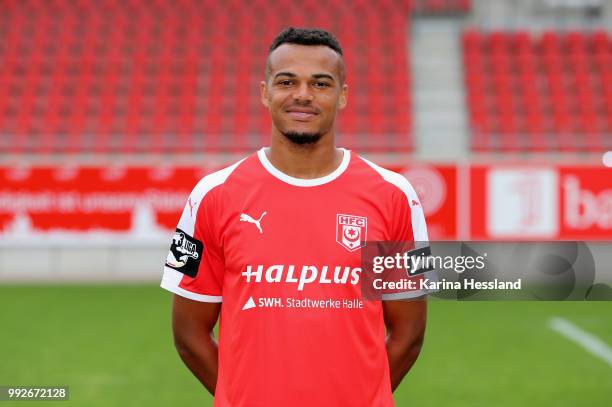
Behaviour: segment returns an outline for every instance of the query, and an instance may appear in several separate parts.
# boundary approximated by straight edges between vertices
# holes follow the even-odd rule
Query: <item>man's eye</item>
[[[284,81],[280,81],[279,84],[280,85],[284,86],[288,86],[292,84],[293,83],[289,80],[282,80]]]
[[[325,82],[317,82],[316,81],[315,86],[320,87],[328,87],[331,86],[327,83]]]

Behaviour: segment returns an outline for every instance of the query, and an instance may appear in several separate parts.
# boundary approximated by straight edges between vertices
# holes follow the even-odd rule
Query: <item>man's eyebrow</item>
[[[279,72],[273,76],[276,78],[280,76],[285,76],[292,77],[297,77],[297,75],[293,73],[289,72]]]
[[[320,74],[316,74],[312,75],[313,78],[318,79],[326,78],[332,80],[330,81],[334,81],[334,77],[328,74],[322,73],[318,73]]]
[[[334,79],[332,75],[324,73],[317,73],[319,74],[314,74],[313,73],[312,78],[316,79],[320,79],[325,78],[334,81]],[[279,72],[274,75],[275,79],[280,76],[285,76],[293,78],[297,77],[298,76],[294,73],[290,72]]]

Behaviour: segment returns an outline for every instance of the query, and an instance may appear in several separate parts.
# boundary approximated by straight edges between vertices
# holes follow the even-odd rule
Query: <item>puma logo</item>
[[[188,200],[188,204],[190,208],[190,214],[193,219],[193,211],[194,207],[198,205],[199,203],[200,202],[192,203],[191,199],[191,195]]]
[[[261,234],[263,234],[263,231],[260,223],[262,219],[267,213],[265,210],[261,215],[258,220],[256,220],[249,215],[244,213],[241,213],[240,217],[240,221],[245,222],[253,223],[258,229]]]

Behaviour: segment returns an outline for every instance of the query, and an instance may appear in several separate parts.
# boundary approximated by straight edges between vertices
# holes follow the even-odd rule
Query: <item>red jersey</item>
[[[386,335],[381,302],[361,300],[360,282],[361,249],[367,241],[427,241],[425,219],[416,193],[405,178],[344,150],[341,165],[327,176],[316,179],[299,179],[288,176],[272,166],[263,149],[244,160],[203,178],[191,193],[181,217],[168,255],[161,286],[174,293],[197,301],[222,302],[219,333],[219,368],[214,407],[361,407],[387,407],[393,404],[385,342]],[[423,294],[416,291],[409,294],[415,296]]]

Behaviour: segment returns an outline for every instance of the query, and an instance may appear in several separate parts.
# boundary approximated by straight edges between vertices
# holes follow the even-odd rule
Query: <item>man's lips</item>
[[[317,110],[312,109],[296,108],[290,108],[286,110],[287,113],[292,119],[300,121],[307,121],[318,114]]]

